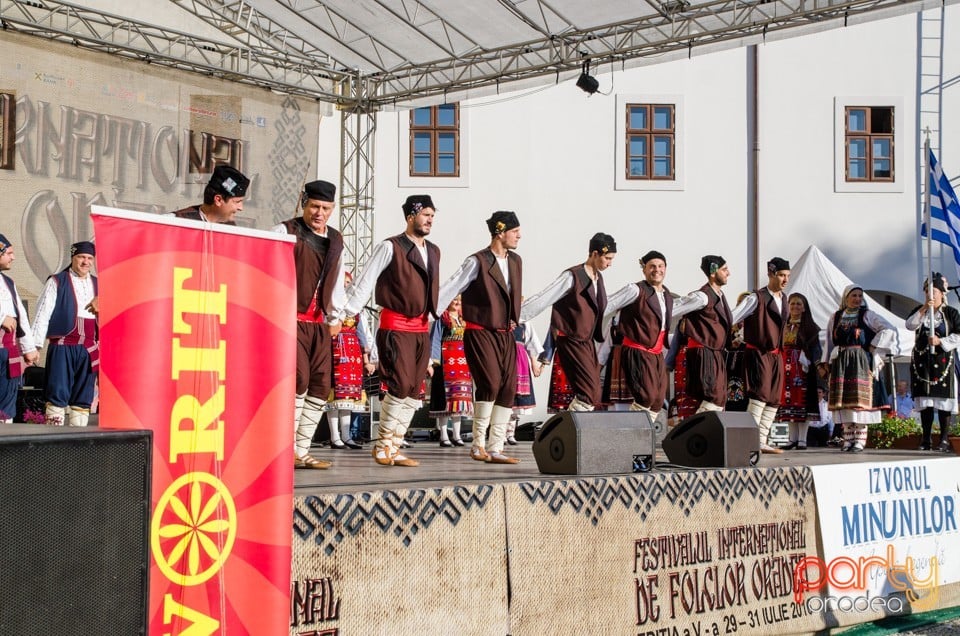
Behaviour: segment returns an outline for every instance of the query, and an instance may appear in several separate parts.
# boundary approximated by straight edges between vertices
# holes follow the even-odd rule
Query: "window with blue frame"
[[[675,141],[676,137],[675,118],[675,106],[671,104],[626,104],[626,178],[640,180],[674,180],[676,172],[675,159]]]
[[[876,107],[847,106],[845,110],[845,150],[846,182],[883,182],[894,181],[894,107]]]
[[[414,109],[410,113],[410,177],[458,177],[460,170],[460,125],[458,104],[444,104],[435,106]]]

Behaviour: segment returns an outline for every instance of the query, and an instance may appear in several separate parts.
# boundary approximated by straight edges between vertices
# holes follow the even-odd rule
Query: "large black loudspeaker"
[[[147,431],[115,431],[18,424],[0,426],[0,635],[9,636],[40,634],[145,634],[147,627],[148,544],[151,461],[151,433]]]
[[[545,422],[534,441],[532,448],[539,472],[550,474],[590,475],[603,474],[623,474],[641,470],[648,470],[653,467],[655,450],[654,432],[649,419],[636,412],[621,411],[617,412],[563,412],[555,415]]]
[[[755,421],[749,413],[739,412],[703,412],[687,418],[670,431],[662,442],[662,447],[670,462],[677,465],[691,467],[743,467],[755,465],[759,458],[759,434]]]

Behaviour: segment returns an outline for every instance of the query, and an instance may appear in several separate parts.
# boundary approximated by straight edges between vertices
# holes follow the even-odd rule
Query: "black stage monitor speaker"
[[[63,634],[146,634],[147,625],[148,546],[151,461],[151,432],[68,428],[35,425],[0,425],[0,635]]]
[[[671,463],[681,466],[704,468],[743,467],[755,465],[759,458],[759,434],[755,421],[749,413],[741,412],[703,412],[687,418],[666,435],[662,443],[662,447]]]
[[[654,465],[655,446],[654,433],[649,419],[636,412],[620,411],[616,412],[564,412],[556,414],[543,424],[533,444],[533,453],[540,472],[550,474],[590,475],[603,474],[623,474],[650,470]]]

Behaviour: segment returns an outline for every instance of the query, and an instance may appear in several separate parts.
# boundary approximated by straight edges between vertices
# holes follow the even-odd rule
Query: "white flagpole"
[[[929,320],[928,344],[931,357],[934,352],[934,346],[930,341],[934,333],[934,313],[932,307],[933,292],[932,267],[932,238],[931,215],[931,177],[930,144],[930,131],[928,127],[925,131],[924,158],[926,169],[925,181],[926,189],[924,203],[924,221],[927,231],[927,268],[928,272],[927,283],[927,297],[929,304],[928,316]]]

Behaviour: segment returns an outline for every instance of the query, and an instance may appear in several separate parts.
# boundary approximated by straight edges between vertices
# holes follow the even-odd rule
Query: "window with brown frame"
[[[458,177],[460,172],[460,121],[458,104],[445,104],[414,109],[410,113],[410,163],[409,168],[411,177]]]
[[[847,182],[894,182],[894,108],[890,106],[847,106],[845,110],[845,173]]]
[[[674,180],[676,171],[675,150],[675,106],[671,104],[626,104],[626,138],[625,142],[626,162],[626,178],[636,180]]]

